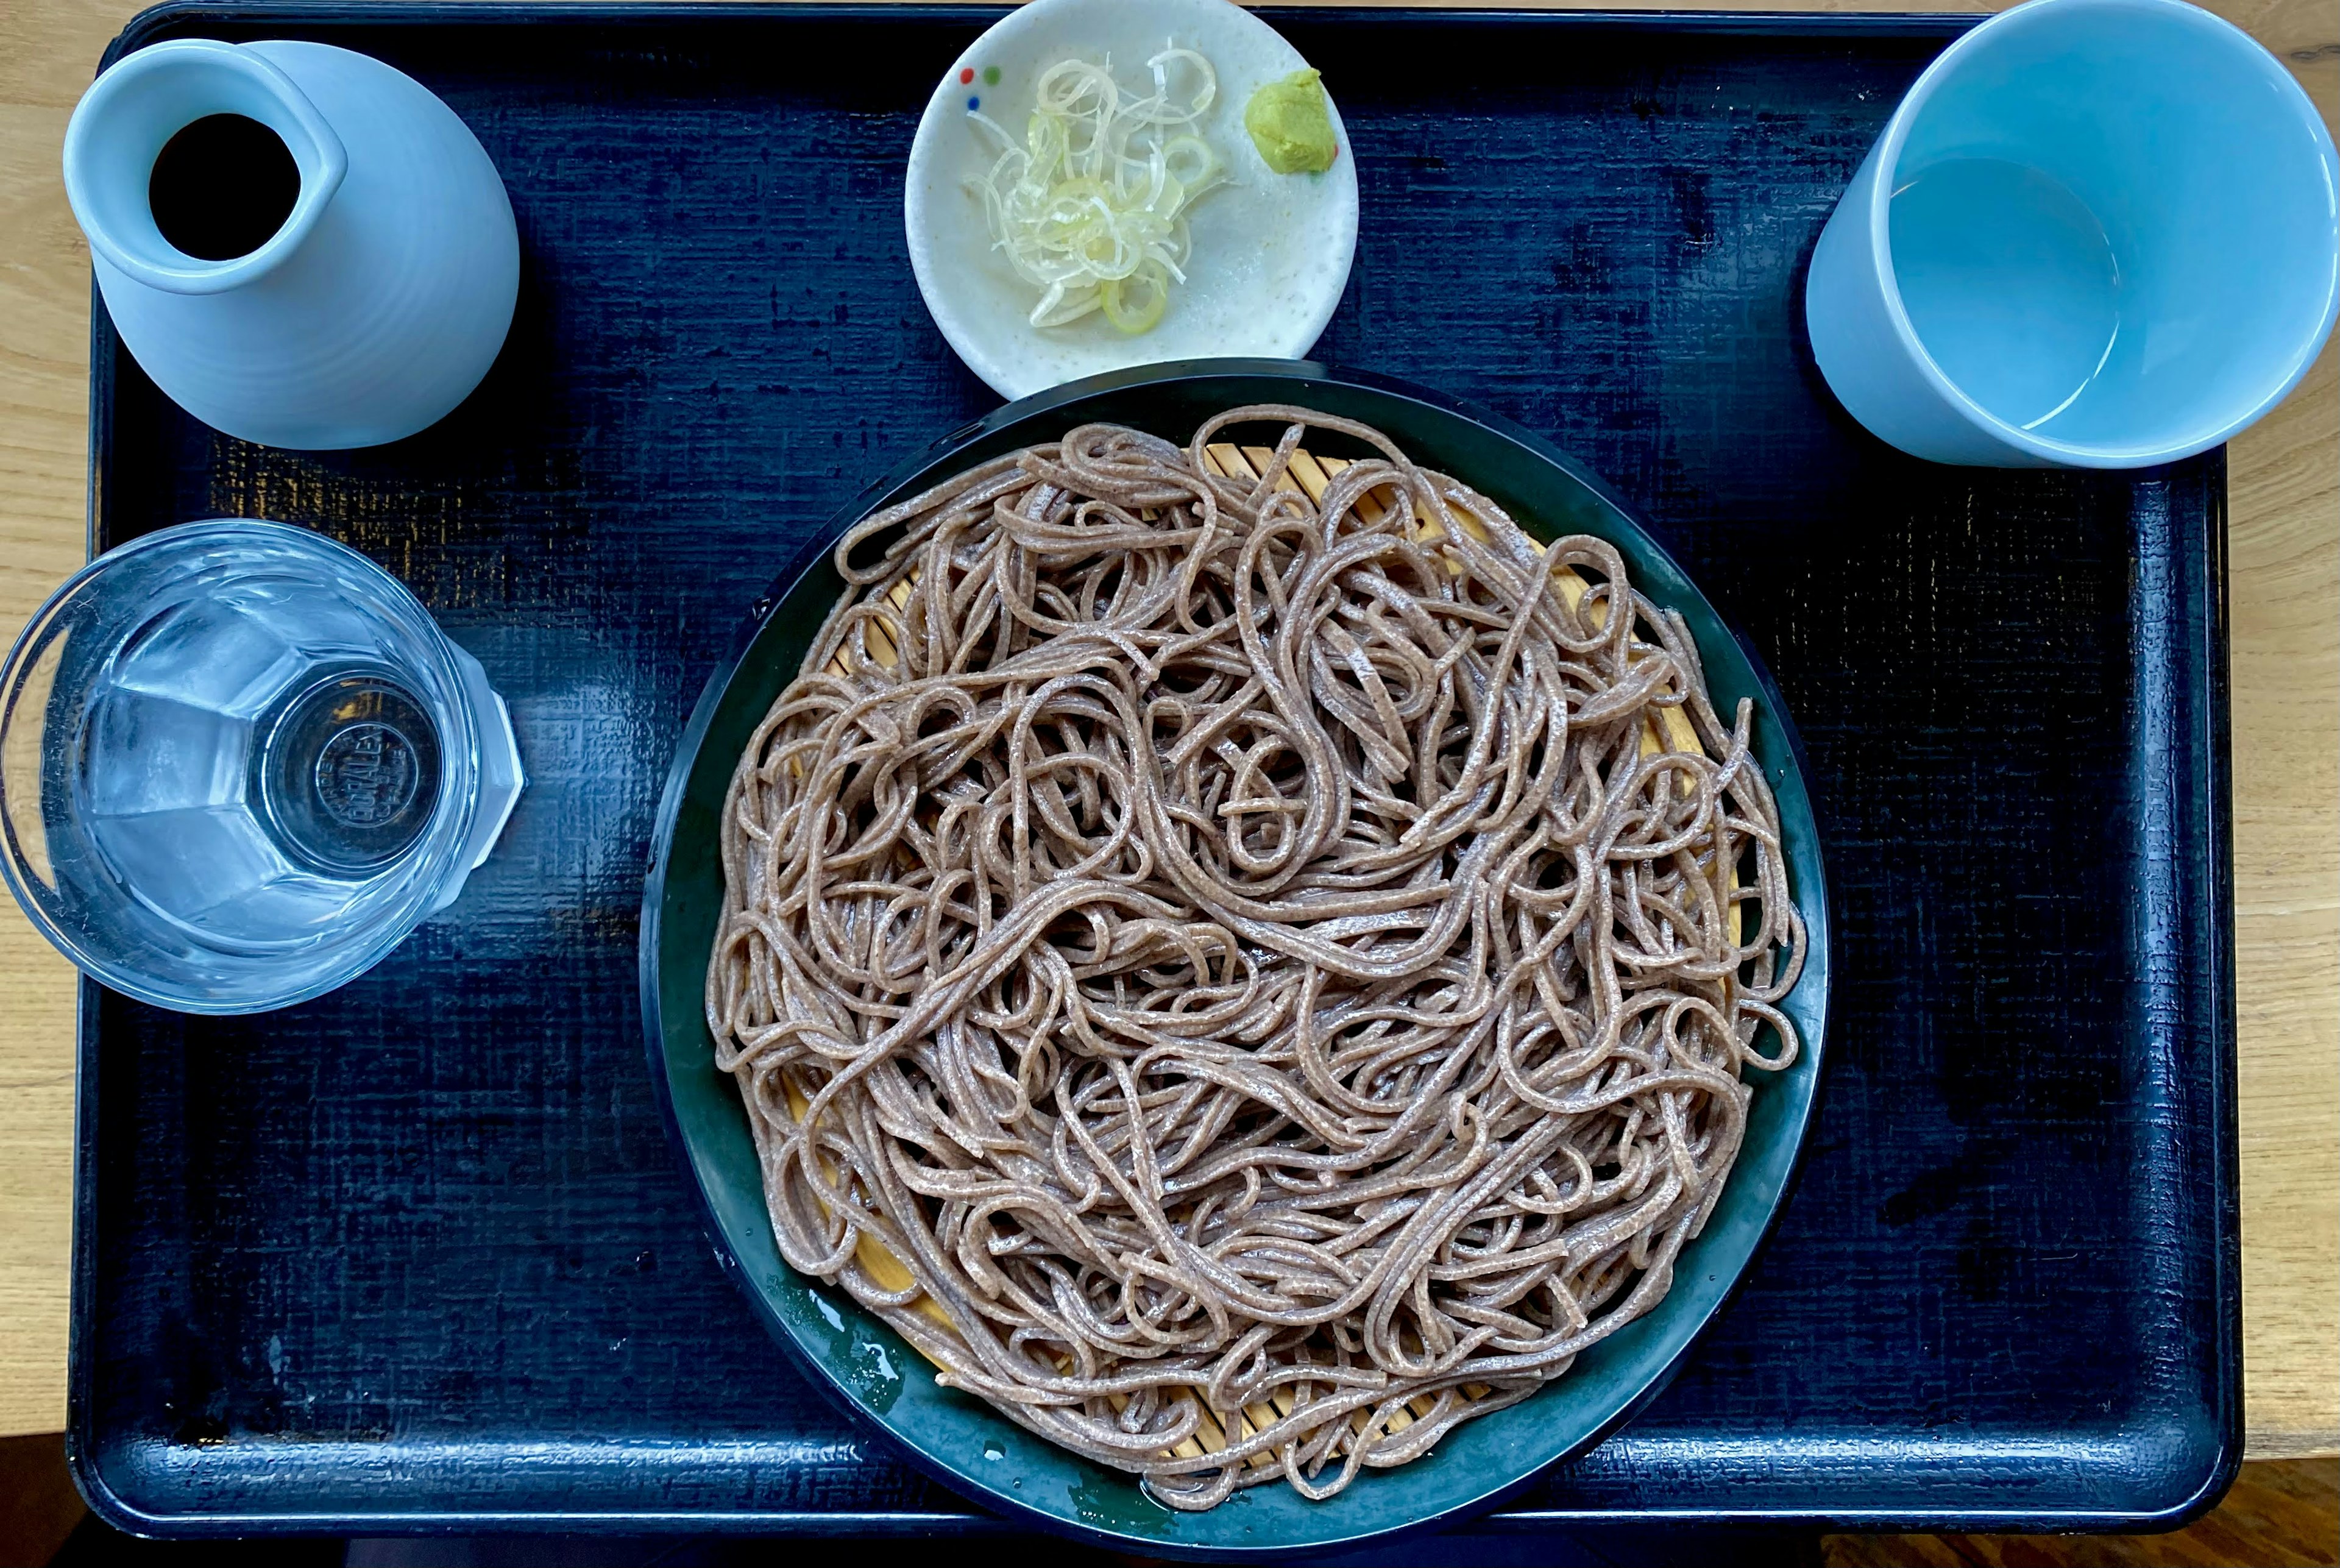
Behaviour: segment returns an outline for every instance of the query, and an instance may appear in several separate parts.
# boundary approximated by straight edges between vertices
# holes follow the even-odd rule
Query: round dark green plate
[[[717,1248],[761,1318],[817,1383],[893,1439],[920,1468],[985,1505],[1135,1553],[1209,1559],[1325,1551],[1486,1508],[1551,1464],[1586,1450],[1656,1394],[1728,1295],[1771,1225],[1799,1159],[1819,1074],[1830,976],[1829,917],[1819,847],[1794,736],[1774,686],[1692,583],[1614,495],[1540,439],[1502,419],[1401,382],[1293,362],[1209,361],[1145,368],[1077,382],[1014,403],[946,439],[842,512],[761,603],[733,659],[710,680],[679,746],[663,801],[640,926],[642,991],[650,1067],[678,1147],[703,1196]],[[1619,548],[1641,590],[1684,616],[1698,643],[1717,709],[1729,715],[1742,697],[1755,700],[1754,749],[1779,799],[1793,890],[1808,928],[1803,978],[1785,1005],[1804,1039],[1794,1067],[1757,1081],[1744,1149],[1703,1234],[1682,1252],[1671,1292],[1655,1310],[1583,1354],[1571,1371],[1526,1402],[1455,1429],[1431,1455],[1390,1472],[1367,1472],[1336,1498],[1310,1503],[1280,1482],[1245,1490],[1207,1513],[1175,1513],[1143,1497],[1134,1478],[1071,1455],[1015,1426],[976,1398],[936,1385],[928,1364],[839,1289],[796,1274],[777,1253],[745,1112],[731,1078],[715,1069],[702,985],[722,899],[717,825],[732,770],[753,728],[788,681],[842,585],[828,558],[833,541],[868,511],[982,460],[1100,419],[1143,428],[1182,443],[1206,416],[1234,405],[1288,402],[1374,424],[1417,459],[1491,495],[1536,536],[1591,532]],[[1311,449],[1334,456],[1342,443],[1311,438]]]

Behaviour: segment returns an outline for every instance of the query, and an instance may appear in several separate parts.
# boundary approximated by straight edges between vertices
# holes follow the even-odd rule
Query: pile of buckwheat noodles
[[[987,462],[858,525],[835,557],[851,588],[739,761],[721,831],[728,898],[707,992],[720,1065],[742,1084],[782,1255],[873,1309],[962,1387],[1064,1448],[1141,1476],[1162,1503],[1198,1510],[1275,1476],[1313,1498],[1423,1454],[1459,1422],[1518,1402],[1666,1294],[1675,1256],[1715,1205],[1740,1144],[1750,1095],[1740,1070],[1791,1062],[1798,1036],[1777,1007],[1803,957],[1772,798],[1749,749],[1750,707],[1715,713],[1686,627],[1631,588],[1616,551],[1587,536],[1537,549],[1497,506],[1353,422],[1268,405],[1216,416],[1185,447],[1106,424]],[[1355,437],[1380,453],[1338,471],[1318,501],[1278,484],[1308,427]],[[1263,479],[1215,474],[1205,448],[1233,424],[1286,424]],[[1699,749],[1661,748],[1666,707],[1686,716]]]

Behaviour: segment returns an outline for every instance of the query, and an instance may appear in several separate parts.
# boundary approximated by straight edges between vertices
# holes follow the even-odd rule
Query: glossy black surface
[[[931,81],[989,15],[337,6],[154,13],[128,36],[305,36],[376,53],[444,94],[496,157],[520,217],[525,277],[512,342],[481,392],[439,428],[395,446],[344,455],[270,452],[214,435],[164,402],[98,324],[94,541],[207,514],[264,516],[322,528],[402,574],[510,700],[531,781],[501,847],[453,909],[352,987],[284,1014],[192,1020],[85,991],[71,1440],[83,1481],[110,1514],[151,1529],[983,1529],[812,1394],[721,1278],[658,1120],[636,1034],[635,925],[651,819],[673,742],[708,673],[804,538],[869,481],[996,401],[953,361],[916,298],[899,231],[899,161]],[[1993,473],[1921,465],[1866,437],[1829,401],[1801,339],[1801,273],[1822,221],[1897,96],[1961,20],[1436,17],[1316,12],[1276,16],[1337,95],[1354,136],[1366,215],[1354,276],[1318,355],[1417,379],[1486,405],[1551,438],[1614,485],[1773,670],[1806,742],[1838,919],[1836,1002],[1819,1128],[1780,1229],[1671,1388],[1622,1434],[1513,1501],[1489,1530],[1597,1512],[2066,1525],[2167,1519],[2219,1489],[2239,1451],[2221,457],[2137,475]]]
[[[205,114],[173,134],[156,156],[148,179],[148,205],[156,227],[169,244],[188,255],[210,262],[246,256],[272,238],[290,215],[301,192],[301,174],[289,149],[276,131],[240,114]]]

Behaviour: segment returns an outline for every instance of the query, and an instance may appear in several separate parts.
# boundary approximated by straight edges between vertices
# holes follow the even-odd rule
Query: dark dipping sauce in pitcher
[[[149,179],[149,206],[163,238],[183,254],[203,261],[227,261],[252,253],[276,233],[290,215],[301,192],[300,171],[287,145],[273,129],[243,114],[218,114],[197,119],[177,132],[157,155]]]

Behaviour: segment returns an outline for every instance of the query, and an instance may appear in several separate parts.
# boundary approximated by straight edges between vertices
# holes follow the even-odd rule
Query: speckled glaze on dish
[[[1117,372],[1017,402],[951,436],[833,521],[822,539],[832,541],[863,514],[981,461],[1092,421],[1115,421],[1182,441],[1208,415],[1245,402],[1288,402],[1376,425],[1416,458],[1483,490],[1539,538],[1589,531],[1619,548],[1637,587],[1686,618],[1718,709],[1754,700],[1753,751],[1778,799],[1793,896],[1808,927],[1804,976],[1782,1004],[1805,1042],[1795,1064],[1755,1087],[1740,1156],[1702,1234],[1681,1253],[1670,1292],[1649,1314],[1582,1353],[1571,1371],[1524,1402],[1457,1427],[1429,1455],[1391,1471],[1368,1473],[1331,1500],[1312,1503],[1280,1482],[1247,1489],[1207,1513],[1175,1513],[1145,1498],[1134,1477],[1072,1454],[1018,1427],[977,1398],[937,1386],[927,1362],[840,1288],[798,1274],[780,1258],[765,1206],[760,1167],[735,1082],[717,1068],[704,1009],[704,972],[724,899],[717,838],[727,788],[745,741],[790,678],[843,586],[819,544],[781,584],[735,660],[713,676],[679,746],[659,817],[641,925],[644,1023],[676,1139],[699,1187],[719,1252],[757,1313],[818,1386],[895,1440],[916,1464],[981,1503],[1127,1553],[1241,1561],[1339,1547],[1484,1509],[1552,1464],[1589,1448],[1662,1388],[1694,1338],[1723,1304],[1777,1214],[1804,1141],[1819,1082],[1831,979],[1829,912],[1819,843],[1797,744],[1777,690],[1695,586],[1610,491],[1537,437],[1500,417],[1395,381],[1305,363],[1221,361]]]
[[[968,367],[1006,398],[1016,399],[1078,378],[1141,364],[1216,355],[1296,358],[1313,347],[1343,295],[1357,239],[1358,199],[1354,156],[1336,106],[1330,108],[1339,153],[1323,174],[1278,175],[1260,158],[1241,121],[1255,88],[1309,65],[1273,27],[1227,0],[1034,0],[983,34],[938,81],[917,130],[905,180],[905,217],[909,254],[919,289],[938,328]],[[967,117],[970,103],[1020,137],[1041,72],[1068,56],[1110,63],[1125,85],[1145,81],[1145,62],[1170,43],[1204,53],[1217,72],[1218,94],[1198,131],[1225,162],[1233,181],[1197,201],[1189,218],[1194,249],[1187,283],[1175,286],[1164,319],[1145,334],[1125,335],[1098,313],[1061,327],[1034,328],[1027,319],[1039,293],[994,252],[981,202],[966,183],[990,166],[996,144]],[[1341,83],[1326,81],[1329,100]]]

